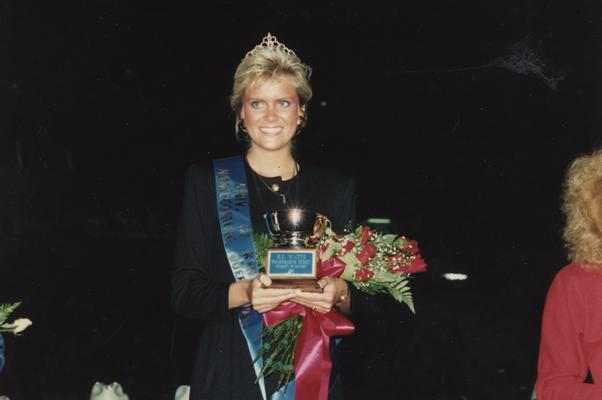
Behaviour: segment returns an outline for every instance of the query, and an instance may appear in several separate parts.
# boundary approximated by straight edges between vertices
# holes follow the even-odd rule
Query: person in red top
[[[563,236],[571,263],[559,271],[548,290],[543,315],[537,378],[535,388],[538,400],[577,400],[602,399],[602,148],[588,155],[581,156],[574,160],[567,171],[564,187],[563,210],[566,220]],[[586,382],[589,373],[592,379]]]

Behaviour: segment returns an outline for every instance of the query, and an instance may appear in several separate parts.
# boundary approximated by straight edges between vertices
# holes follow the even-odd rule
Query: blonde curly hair
[[[580,262],[590,269],[602,271],[602,148],[590,154],[581,156],[573,161],[567,171],[564,183],[564,192],[562,209],[566,218],[566,222],[563,234],[563,238],[568,252],[569,259],[574,262]]]

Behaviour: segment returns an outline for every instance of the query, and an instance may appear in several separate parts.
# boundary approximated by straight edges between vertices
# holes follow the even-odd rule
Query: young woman
[[[172,288],[173,309],[180,315],[207,321],[199,343],[191,384],[191,399],[260,399],[278,391],[275,379],[266,378],[263,389],[258,384],[241,315],[249,303],[255,312],[262,313],[272,310],[285,301],[297,302],[317,312],[326,313],[334,307],[345,313],[350,312],[351,302],[348,284],[341,279],[328,277],[319,281],[323,293],[308,293],[293,289],[270,289],[271,280],[265,275],[235,279],[237,256],[228,253],[229,240],[220,225],[219,191],[228,185],[217,178],[215,164],[195,164],[188,171],[178,237]],[[294,142],[307,121],[307,107],[312,95],[309,79],[311,71],[292,51],[268,34],[259,45],[246,54],[236,69],[230,103],[236,115],[236,136],[246,149],[241,156],[249,204],[252,233],[261,233],[267,231],[263,215],[274,210],[296,208],[318,212],[331,218],[335,231],[341,231],[354,216],[355,185],[352,178],[339,172],[298,161],[293,155]],[[242,224],[239,230],[248,235],[248,229]]]

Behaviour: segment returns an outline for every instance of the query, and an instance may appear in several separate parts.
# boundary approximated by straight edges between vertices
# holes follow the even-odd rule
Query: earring
[[[306,115],[300,115],[297,122],[297,127],[296,134],[299,134],[304,127],[305,127],[307,120],[305,116]]]
[[[246,127],[244,123],[244,118],[243,120],[242,118],[238,120],[237,125],[237,131],[243,134],[248,134]]]

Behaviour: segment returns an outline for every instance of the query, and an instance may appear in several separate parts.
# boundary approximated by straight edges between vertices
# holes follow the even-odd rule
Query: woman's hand
[[[268,288],[272,283],[271,279],[265,274],[261,273],[256,278],[252,280],[249,289],[248,296],[253,307],[257,312],[264,313],[272,310],[285,301],[294,299],[300,291],[296,290],[292,288],[288,289],[272,289]]]
[[[318,281],[318,285],[324,289],[322,293],[307,292],[299,291],[295,298],[290,299],[297,303],[305,306],[319,312],[324,313],[330,312],[335,305],[344,313],[348,313],[350,308],[349,297],[349,289],[347,283],[343,279],[326,276],[322,278]],[[341,298],[345,299],[341,302]]]

